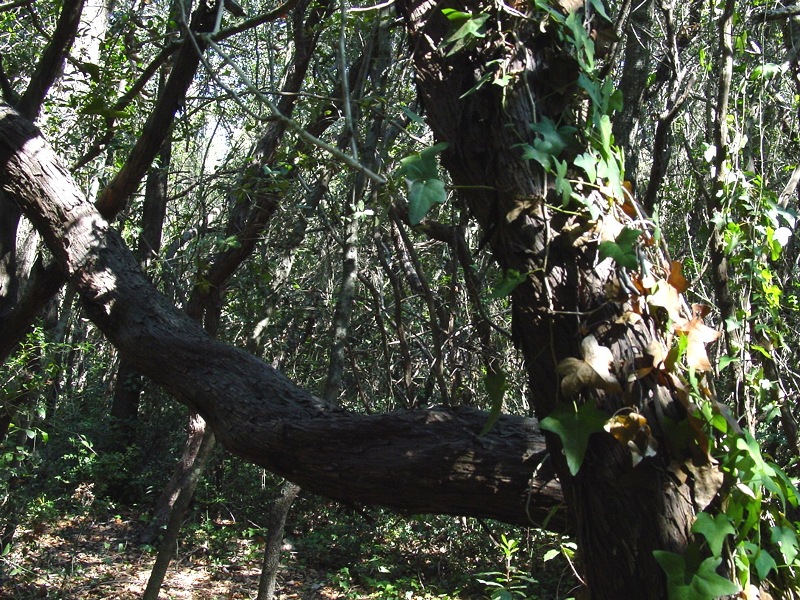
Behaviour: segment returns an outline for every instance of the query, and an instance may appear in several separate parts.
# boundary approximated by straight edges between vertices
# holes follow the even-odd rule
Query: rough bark
[[[232,452],[301,485],[305,489],[340,501],[382,505],[401,511],[475,515],[523,524],[544,520],[549,510],[562,502],[558,484],[540,471],[531,477],[544,458],[544,443],[534,420],[504,415],[487,435],[479,436],[488,414],[471,409],[435,409],[366,416],[330,408],[271,367],[243,351],[214,340],[151,286],[120,238],[86,200],[37,130],[6,106],[0,106],[0,168],[3,191],[16,201],[42,234],[43,238],[81,297],[88,315],[132,365],[207,419],[221,443]]]
[[[21,114],[33,121],[38,115],[42,104],[50,88],[60,74],[63,67],[63,63],[76,36],[85,0],[66,0],[63,5],[56,28],[50,41],[43,52],[28,86],[19,101],[17,107]]]
[[[282,488],[279,496],[271,506],[267,522],[267,534],[261,575],[259,579],[259,586],[256,600],[272,600],[275,595],[276,580],[279,567],[280,550],[282,546],[286,520],[290,508],[300,492],[300,488],[292,483],[286,483]]]
[[[620,380],[625,382],[633,362],[650,340],[660,338],[660,326],[650,315],[633,325],[614,322],[629,306],[608,301],[602,286],[615,275],[613,265],[598,262],[596,241],[575,242],[573,227],[592,228],[547,207],[547,184],[536,162],[520,160],[519,142],[533,142],[530,124],[544,115],[558,120],[570,102],[569,87],[557,83],[577,79],[576,65],[560,47],[555,33],[527,20],[509,21],[508,13],[493,11],[487,23],[501,22],[503,31],[515,31],[515,43],[492,44],[491,29],[476,49],[447,55],[441,48],[450,28],[438,5],[424,0],[401,1],[398,7],[405,18],[417,74],[417,87],[436,140],[450,144],[442,159],[471,212],[482,227],[500,267],[529,275],[513,292],[513,334],[524,355],[537,417],[546,417],[560,398],[556,365],[565,358],[579,356],[579,341],[589,332],[612,351]],[[651,554],[656,548],[682,553],[691,538],[689,530],[693,512],[689,485],[673,477],[667,469],[672,460],[661,426],[664,415],[675,421],[685,419],[685,411],[669,390],[653,381],[641,381],[632,394],[610,394],[595,390],[583,398],[611,414],[634,407],[647,418],[660,442],[659,455],[632,468],[629,452],[606,433],[593,435],[581,469],[574,478],[566,468],[557,438],[548,436],[548,448],[555,463],[577,535],[586,580],[594,598],[666,598],[666,578]],[[502,90],[489,84],[473,90],[489,61],[499,58],[516,77],[515,84]],[[471,11],[470,5],[456,4],[458,10]]]
[[[183,471],[176,470],[176,476],[180,475],[183,479],[174,489],[179,490],[170,509],[165,532],[143,596],[143,600],[157,600],[169,565],[176,552],[179,532],[188,509],[195,489],[203,473],[205,465],[215,446],[214,434],[206,433],[206,423],[198,414],[192,414],[189,420],[189,440],[193,443],[187,444],[181,461],[185,467]],[[194,454],[187,456],[190,447]]]

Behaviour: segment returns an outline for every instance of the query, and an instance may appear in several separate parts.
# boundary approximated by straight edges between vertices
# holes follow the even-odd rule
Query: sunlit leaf
[[[631,452],[633,466],[639,464],[644,457],[655,456],[658,448],[657,442],[654,438],[645,417],[634,411],[624,414],[618,414],[609,419],[604,427],[613,437]]]
[[[575,166],[582,168],[586,172],[589,183],[595,183],[597,176],[597,164],[598,160],[597,157],[587,152],[576,157],[573,162]]]
[[[708,357],[706,349],[706,344],[716,341],[722,333],[704,324],[701,318],[697,317],[675,326],[675,331],[685,335],[687,342],[685,358],[689,368],[698,371],[707,372],[712,370],[712,366]]]
[[[719,513],[713,517],[709,514],[705,512],[700,512],[697,516],[692,528],[692,532],[702,534],[706,539],[714,557],[718,557],[722,555],[722,548],[726,538],[730,535],[735,535],[736,531],[730,521],[729,517],[723,513]]]
[[[655,291],[647,296],[647,304],[653,307],[660,307],[667,311],[670,320],[674,322],[680,322],[683,318],[681,314],[681,306],[680,297],[678,291],[663,278],[656,283]]]
[[[601,389],[611,392],[621,391],[621,387],[616,377],[610,373],[609,367],[613,362],[613,355],[609,348],[600,345],[592,334],[582,339],[581,348],[582,360],[574,357],[569,357],[561,361],[556,368],[557,373],[562,375],[561,386],[562,394],[566,397],[572,396],[580,391],[584,387]]]
[[[571,475],[577,474],[583,461],[589,438],[593,434],[603,431],[603,427],[607,419],[607,415],[596,408],[592,402],[588,402],[580,406],[576,411],[571,403],[560,403],[552,413],[540,422],[540,427],[559,436]]]
[[[798,553],[798,542],[796,533],[794,529],[790,527],[776,525],[771,528],[771,541],[776,544],[779,548],[786,564],[791,565]]]
[[[684,293],[689,287],[689,283],[684,276],[682,270],[683,270],[683,266],[681,262],[676,260],[671,261],[670,272],[666,281],[680,293]]]
[[[611,258],[618,264],[629,269],[633,270],[638,268],[638,258],[635,250],[634,245],[642,232],[636,229],[630,229],[625,227],[613,242],[609,241],[601,242],[598,247],[600,258]]]

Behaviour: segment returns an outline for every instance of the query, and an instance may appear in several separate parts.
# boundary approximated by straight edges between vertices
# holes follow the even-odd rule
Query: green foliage
[[[587,402],[576,409],[571,403],[559,403],[553,412],[540,422],[540,427],[545,430],[553,432],[560,438],[569,469],[572,475],[576,475],[582,465],[589,438],[592,434],[602,432],[608,419],[607,415],[596,407],[593,402]]]
[[[499,371],[487,372],[484,379],[485,390],[490,402],[490,413],[486,424],[483,428],[480,435],[484,435],[490,431],[492,427],[499,417],[502,411],[504,398],[508,387],[508,376],[501,370]]]
[[[563,125],[558,127],[550,118],[543,116],[540,122],[530,123],[530,129],[538,134],[532,146],[528,144],[520,145],[523,151],[522,158],[539,162],[548,171],[553,169],[554,165],[553,159],[558,158],[566,148],[574,144],[574,137],[577,130],[574,126]]]
[[[700,560],[696,552],[682,555],[664,551],[654,551],[655,558],[667,573],[669,600],[709,600],[736,593],[740,590],[737,585],[716,572],[722,562],[722,558],[708,558]]]
[[[487,587],[491,600],[511,600],[516,597],[528,600],[535,600],[540,597],[534,593],[538,583],[536,579],[526,575],[514,565],[515,557],[520,549],[520,542],[513,538],[508,538],[505,534],[501,534],[498,546],[502,554],[505,568],[502,572],[497,571],[482,573],[478,581]]]
[[[610,258],[619,265],[632,270],[636,270],[639,265],[639,260],[636,251],[636,243],[642,233],[640,230],[624,227],[614,241],[604,241],[599,244],[598,251],[601,259]]]
[[[444,183],[439,177],[436,155],[447,148],[447,143],[439,143],[420,152],[404,158],[400,161],[401,165],[396,174],[404,177],[408,186],[409,220],[412,225],[419,224],[435,204],[442,203],[446,200],[446,192]]]
[[[486,13],[473,14],[449,8],[445,8],[441,11],[450,22],[451,31],[443,41],[443,47],[446,51],[446,55],[450,56],[458,52],[474,47],[478,40],[486,37],[486,23],[491,16]]]
[[[504,298],[512,294],[515,288],[527,279],[527,274],[521,273],[515,269],[508,269],[503,272],[502,279],[492,288],[489,298],[496,299]]]

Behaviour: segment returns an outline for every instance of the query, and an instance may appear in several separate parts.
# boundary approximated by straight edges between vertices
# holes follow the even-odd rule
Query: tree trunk
[[[537,162],[522,160],[519,142],[533,143],[535,135],[528,126],[546,116],[557,122],[570,102],[569,89],[557,83],[577,80],[577,65],[560,47],[553,28],[540,29],[535,22],[513,19],[505,13],[492,13],[487,23],[502,22],[504,31],[514,29],[517,42],[498,49],[489,45],[492,35],[485,35],[486,47],[448,54],[441,50],[450,26],[436,5],[424,0],[401,1],[398,8],[406,20],[417,73],[417,87],[437,141],[450,144],[441,157],[455,185],[485,233],[500,267],[529,275],[512,293],[513,334],[524,355],[537,416],[544,419],[556,407],[560,393],[556,366],[565,358],[578,357],[580,341],[590,332],[612,352],[619,381],[626,381],[635,356],[642,356],[648,342],[663,339],[659,322],[649,315],[632,325],[615,322],[630,306],[608,301],[603,286],[616,276],[612,265],[597,260],[597,242],[587,236],[584,243],[575,243],[575,219],[548,208],[548,185]],[[651,553],[658,549],[682,553],[691,539],[690,527],[694,512],[689,485],[672,476],[668,469],[672,460],[662,430],[664,415],[675,421],[685,420],[685,411],[669,389],[652,381],[639,381],[633,394],[593,392],[584,397],[610,415],[633,407],[646,417],[660,443],[658,455],[633,467],[628,450],[605,432],[592,435],[581,469],[572,477],[565,462],[558,437],[547,435],[547,444],[557,469],[576,534],[586,580],[594,598],[666,598],[666,578]],[[488,84],[474,90],[483,68],[499,51],[516,83],[505,88]]]
[[[206,424],[202,417],[193,412],[189,420],[189,438],[182,461],[189,467],[180,473],[184,477],[179,486],[174,487],[178,492],[170,511],[166,529],[157,554],[156,560],[150,574],[146,588],[143,594],[143,600],[157,600],[161,586],[166,575],[167,569],[177,550],[178,538],[182,524],[197,485],[203,472],[205,465],[215,446],[214,435],[206,430]],[[195,454],[188,458],[187,453],[189,448],[196,450]]]
[[[267,522],[267,535],[257,597],[257,600],[273,600],[275,592],[277,575],[280,564],[280,557],[286,520],[289,511],[301,488],[294,484],[288,482],[283,485],[279,496],[271,506]]]
[[[209,337],[198,324],[176,308],[147,281],[121,239],[86,200],[37,130],[7,107],[0,104],[0,185],[44,234],[44,239],[82,298],[87,314],[136,368],[207,419],[221,444],[236,454],[301,485],[304,489],[338,500],[385,506],[411,513],[429,512],[487,517],[518,524],[541,522],[562,499],[559,487],[540,466],[544,456],[544,440],[533,419],[503,415],[488,434],[479,437],[488,413],[467,408],[402,411],[379,415],[358,415],[329,407],[265,363],[244,352]]]

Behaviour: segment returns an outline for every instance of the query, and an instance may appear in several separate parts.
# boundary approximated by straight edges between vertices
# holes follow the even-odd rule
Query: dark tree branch
[[[220,442],[231,451],[315,492],[340,501],[382,505],[396,510],[480,516],[521,524],[543,522],[550,510],[561,503],[560,487],[546,475],[544,441],[533,419],[503,415],[487,435],[479,436],[488,413],[471,409],[425,410],[366,416],[331,408],[271,367],[245,352],[209,337],[198,324],[177,309],[148,282],[125,243],[86,199],[37,130],[6,106],[0,104],[0,189],[15,200],[40,233],[79,294],[89,315],[127,361],[207,419]],[[549,520],[549,527],[563,526],[563,520]]]
[[[27,88],[17,105],[19,112],[30,120],[35,121],[45,97],[62,70],[64,61],[74,41],[77,31],[85,0],[65,0],[53,37],[45,49]]]

